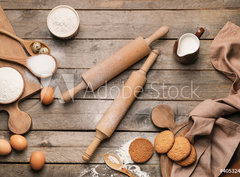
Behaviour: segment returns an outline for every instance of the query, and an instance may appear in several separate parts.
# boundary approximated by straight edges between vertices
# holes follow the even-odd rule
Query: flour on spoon
[[[52,75],[56,68],[56,62],[53,57],[49,55],[41,54],[42,55],[38,55],[30,57],[27,61],[27,65],[34,74],[41,77],[48,77]]]
[[[109,155],[108,158],[112,163],[119,165],[120,163],[117,158],[111,155]]]

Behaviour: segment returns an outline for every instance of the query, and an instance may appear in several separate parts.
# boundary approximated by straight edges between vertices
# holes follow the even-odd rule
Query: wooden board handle
[[[168,26],[163,26],[161,27],[156,31],[149,37],[145,39],[146,43],[149,45],[154,41],[165,35],[167,32],[168,34],[169,28]]]
[[[155,61],[157,58],[159,54],[159,51],[155,49],[153,50],[152,51],[145,62],[141,68],[141,70],[142,70],[147,73],[149,69],[150,69],[152,65]]]
[[[83,90],[87,88],[87,84],[83,81],[75,87],[63,93],[61,98],[64,102],[68,102],[73,99],[76,94],[82,90]]]
[[[9,114],[8,125],[10,131],[15,134],[24,134],[29,131],[31,127],[32,121],[31,117],[25,112],[21,111],[18,107],[18,103],[16,101],[15,105],[14,105],[7,110]]]

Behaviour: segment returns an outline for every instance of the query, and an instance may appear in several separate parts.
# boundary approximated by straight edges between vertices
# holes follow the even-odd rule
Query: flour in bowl
[[[76,11],[72,8],[69,6],[61,5],[55,8],[49,13],[48,20],[47,24],[49,29],[52,34],[56,36],[61,38],[68,37],[74,34],[77,30],[79,26],[79,17]]]
[[[24,81],[21,74],[16,70],[10,67],[1,67],[0,70],[0,103],[5,104],[10,103],[14,101],[20,97],[23,91],[24,87]]]

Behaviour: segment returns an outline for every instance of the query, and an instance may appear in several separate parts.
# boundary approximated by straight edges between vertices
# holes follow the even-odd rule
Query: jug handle
[[[200,38],[204,32],[205,31],[204,28],[201,27],[195,34],[199,39],[200,39]]]

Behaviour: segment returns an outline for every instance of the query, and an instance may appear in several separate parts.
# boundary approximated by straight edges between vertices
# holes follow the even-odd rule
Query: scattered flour
[[[21,74],[16,70],[12,68],[8,67],[1,67],[0,70],[0,103],[8,103],[13,101],[20,97],[22,93],[24,86],[24,81]]]
[[[50,77],[52,75],[56,68],[56,62],[53,57],[49,55],[41,54],[42,55],[38,55],[30,57],[27,61],[27,65],[34,74],[40,77]]]
[[[66,37],[70,36],[76,32],[78,28],[79,24],[79,18],[77,12],[73,9],[69,7],[58,7],[60,8],[53,9],[50,13],[48,19],[48,26],[50,31],[55,35],[61,37]]]
[[[124,164],[129,164],[134,163],[131,158],[130,154],[129,153],[129,147],[131,143],[133,140],[132,140],[130,141],[129,141],[122,145],[119,150],[116,150],[116,152],[119,157],[123,163]]]
[[[139,166],[135,165],[129,165],[128,168],[128,170],[132,172],[134,174],[139,177],[150,177],[146,172],[142,171],[141,170]]]
[[[123,163],[124,165],[122,166],[126,168],[131,172],[137,177],[150,177],[149,174],[141,170],[141,168],[137,165],[133,165],[134,162],[132,161],[128,150],[131,143],[134,139],[122,145],[119,149],[111,153],[116,153],[117,155]],[[90,169],[85,169],[87,170],[82,171],[79,177],[108,177],[110,176],[107,174],[100,174],[95,170],[100,166],[98,165]],[[114,163],[117,163],[115,162],[117,159],[115,157],[111,156],[108,157],[110,157],[109,160],[110,160]],[[112,175],[109,177],[114,177],[116,175]],[[118,161],[116,162],[120,163]]]
[[[85,169],[82,171],[81,172],[78,176],[79,177],[99,177],[99,173],[95,170],[97,169],[99,165],[97,165],[93,168],[89,169]]]

